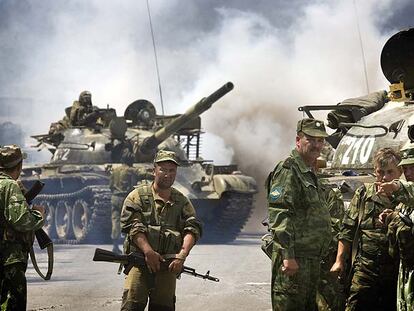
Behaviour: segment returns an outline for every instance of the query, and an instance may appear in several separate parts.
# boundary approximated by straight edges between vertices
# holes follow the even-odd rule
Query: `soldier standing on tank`
[[[2,306],[6,310],[26,310],[27,294],[27,286],[25,274],[28,260],[28,254],[33,241],[33,235],[35,230],[42,228],[44,221],[44,208],[40,206],[34,206],[30,209],[20,188],[16,180],[20,175],[22,168],[22,161],[25,156],[17,145],[11,145],[0,148],[0,290],[0,299]]]
[[[134,155],[130,153],[128,149],[124,149],[120,158],[122,165],[114,168],[110,177],[110,188],[112,192],[111,202],[112,206],[111,216],[112,214],[112,230],[111,237],[113,241],[113,252],[118,253],[122,253],[118,246],[118,242],[120,237],[120,216],[123,204],[126,197],[133,189],[133,187],[137,185],[138,181],[146,178],[147,176],[145,169],[141,168],[133,168],[134,159]]]
[[[154,183],[141,183],[125,199],[121,215],[121,230],[127,235],[124,245],[124,253],[137,252],[144,253],[147,267],[132,267],[125,280],[122,305],[121,310],[132,310],[139,311],[144,310],[149,297],[149,310],[170,311],[175,310],[175,299],[176,277],[182,270],[184,262],[193,246],[200,237],[202,232],[201,222],[197,220],[194,207],[184,195],[172,186],[175,180],[179,160],[175,153],[171,151],[159,150],[155,157],[154,164]],[[169,265],[165,264],[166,259],[170,259]]]
[[[352,248],[352,267],[353,271],[349,297],[347,298],[346,310],[380,310],[389,311],[396,310],[396,291],[398,267],[388,252],[389,245],[386,233],[388,228],[380,221],[379,215],[385,210],[394,210],[396,203],[390,201],[387,197],[378,195],[376,182],[363,185],[357,189],[344,216],[338,238],[338,248],[336,261],[330,270],[341,277],[344,272],[345,259],[349,257]],[[397,166],[401,159],[398,153],[390,148],[382,148],[374,155],[374,169],[377,182],[388,182],[400,177],[402,173],[401,168]]]
[[[331,226],[329,210],[326,203],[324,190],[316,175],[316,163],[324,143],[324,139],[327,135],[323,122],[313,119],[304,119],[299,121],[297,125],[296,146],[288,158],[278,163],[273,172],[269,175],[267,183],[268,187],[269,225],[273,238],[272,269],[272,300],[273,310],[311,311],[316,309],[316,294],[320,273],[321,258],[326,255],[331,238]]]
[[[79,96],[79,100],[74,102],[71,108],[70,115],[69,119],[72,126],[89,126],[93,127],[99,117],[99,112],[97,106],[92,106],[91,93],[88,91],[82,91]]]
[[[384,223],[388,224],[388,236],[390,243],[390,252],[397,261],[400,260],[397,290],[397,311],[403,311],[414,310],[414,226],[413,228],[414,215],[414,144],[411,143],[401,151],[402,159],[399,165],[403,169],[406,181],[402,180],[394,180],[390,182],[380,184],[378,193],[386,195],[394,202],[400,203],[395,211],[388,210],[381,214],[380,218]]]

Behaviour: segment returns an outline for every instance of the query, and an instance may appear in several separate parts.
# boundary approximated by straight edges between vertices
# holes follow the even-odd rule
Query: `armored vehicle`
[[[210,108],[212,104],[233,89],[233,84],[229,82],[208,97],[204,98],[181,115],[165,116],[157,115],[155,107],[147,100],[138,100],[130,104],[126,109],[123,117],[118,117],[113,109],[99,109],[99,120],[92,126],[70,126],[63,130],[45,135],[32,136],[39,141],[39,147],[46,146],[53,155],[50,162],[40,166],[24,167],[22,181],[28,188],[34,180],[39,179],[46,184],[43,191],[37,198],[37,203],[43,205],[48,209],[46,229],[55,242],[73,243],[94,242],[109,242],[111,230],[111,193],[109,187],[109,176],[113,167],[119,165],[121,151],[126,148],[135,155],[135,165],[152,178],[153,158],[158,149],[173,150],[180,156],[181,164],[174,186],[190,198],[204,224],[204,242],[226,242],[235,239],[249,217],[253,206],[253,195],[258,191],[254,178],[242,174],[235,165],[219,166],[200,159],[201,123],[199,115]]]
[[[306,112],[308,116],[312,117],[311,110],[332,110],[328,115],[328,126],[337,131],[326,139],[334,149],[333,158],[328,161],[328,167],[324,170],[331,184],[335,184],[343,190],[345,200],[349,200],[360,183],[373,181],[373,156],[379,148],[390,147],[399,151],[404,144],[414,139],[414,28],[401,31],[391,37],[384,46],[381,55],[381,65],[384,75],[391,84],[389,92],[381,91],[357,98],[348,99],[335,106],[302,106],[298,110]]]

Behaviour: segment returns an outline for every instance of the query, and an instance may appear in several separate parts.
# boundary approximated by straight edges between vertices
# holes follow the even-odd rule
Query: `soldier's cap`
[[[7,169],[12,168],[18,165],[21,161],[27,157],[26,153],[22,152],[20,148],[16,145],[7,145],[0,148],[0,168],[3,169]]]
[[[159,150],[156,155],[154,161],[154,163],[158,163],[162,162],[171,161],[175,163],[175,164],[179,166],[180,165],[179,163],[180,161],[175,152],[171,151],[163,150]]]
[[[307,135],[309,136],[316,137],[320,137],[324,138],[329,136],[327,133],[323,122],[315,119],[309,118],[305,118],[303,119],[298,121],[297,126],[297,133],[302,132]]]
[[[398,166],[409,165],[410,165],[414,164],[414,145],[411,145],[410,147],[402,149],[400,153],[401,155],[401,160]]]

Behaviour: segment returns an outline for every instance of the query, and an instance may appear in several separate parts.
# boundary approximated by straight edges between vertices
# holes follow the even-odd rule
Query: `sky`
[[[327,0],[323,1],[231,0],[149,0],[158,58],[164,105],[166,114],[180,113],[228,81],[233,81],[235,88],[203,115],[202,127],[208,133],[204,140],[203,156],[220,164],[238,163],[243,171],[255,177],[261,187],[265,177],[278,161],[287,156],[294,143],[296,123],[303,115],[297,111],[298,106],[314,104],[335,104],[347,98],[361,96],[369,92],[388,88],[388,83],[382,74],[379,61],[382,47],[391,35],[402,29],[411,27],[414,6],[410,0]],[[161,114],[161,108],[146,1],[126,0],[115,1],[95,0],[24,0],[16,1],[0,0],[0,98],[19,98],[15,113],[0,100],[0,110],[3,121],[9,119],[21,124],[27,134],[46,133],[50,123],[63,117],[65,107],[69,107],[83,89],[91,91],[93,104],[101,107],[112,106],[121,116],[129,103],[142,98],[150,100]],[[368,81],[364,77],[364,58]]]

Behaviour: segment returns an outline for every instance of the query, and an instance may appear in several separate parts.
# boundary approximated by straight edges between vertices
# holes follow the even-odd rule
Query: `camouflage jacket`
[[[279,252],[285,260],[297,257],[320,257],[325,256],[332,238],[331,229],[331,220],[325,197],[324,189],[314,172],[306,165],[297,151],[293,150],[287,159],[278,163],[274,170],[269,177],[268,205],[269,209],[269,225],[273,238],[273,252]]]
[[[343,240],[352,243],[355,236],[355,232],[358,227],[359,209],[362,208],[361,212],[363,213],[359,227],[359,253],[364,257],[370,257],[388,253],[388,240],[386,234],[387,227],[379,221],[379,216],[382,211],[386,209],[394,209],[396,204],[391,202],[387,197],[377,195],[375,185],[373,184],[366,184],[357,189],[350,203],[349,207],[346,211],[343,219],[339,235],[339,240]]]
[[[27,235],[43,226],[43,219],[40,213],[29,209],[23,194],[16,181],[4,173],[0,173],[0,234],[0,254],[1,262],[5,265],[21,262],[27,263],[28,252],[30,247]]]
[[[113,195],[121,196],[125,196],[134,189],[132,188],[137,185],[138,181],[142,180],[146,178],[148,174],[144,168],[137,168],[131,167],[123,163],[122,165],[114,168],[110,177],[110,188]]]
[[[183,234],[190,233],[198,240],[202,233],[202,228],[201,223],[197,220],[195,210],[190,201],[180,192],[172,187],[171,200],[166,202],[153,191],[152,183],[143,183],[136,187],[127,197],[124,202],[121,215],[121,231],[127,234],[125,253],[128,253],[137,249],[133,242],[133,238],[139,233],[144,233],[153,249],[161,254],[165,254],[178,253],[182,245]]]
[[[94,109],[96,109],[97,108],[91,105],[87,106],[84,106],[77,101],[75,101],[72,106],[69,119],[72,126],[85,126],[90,125],[87,123],[93,123],[97,120],[88,120],[89,116],[94,113]]]

